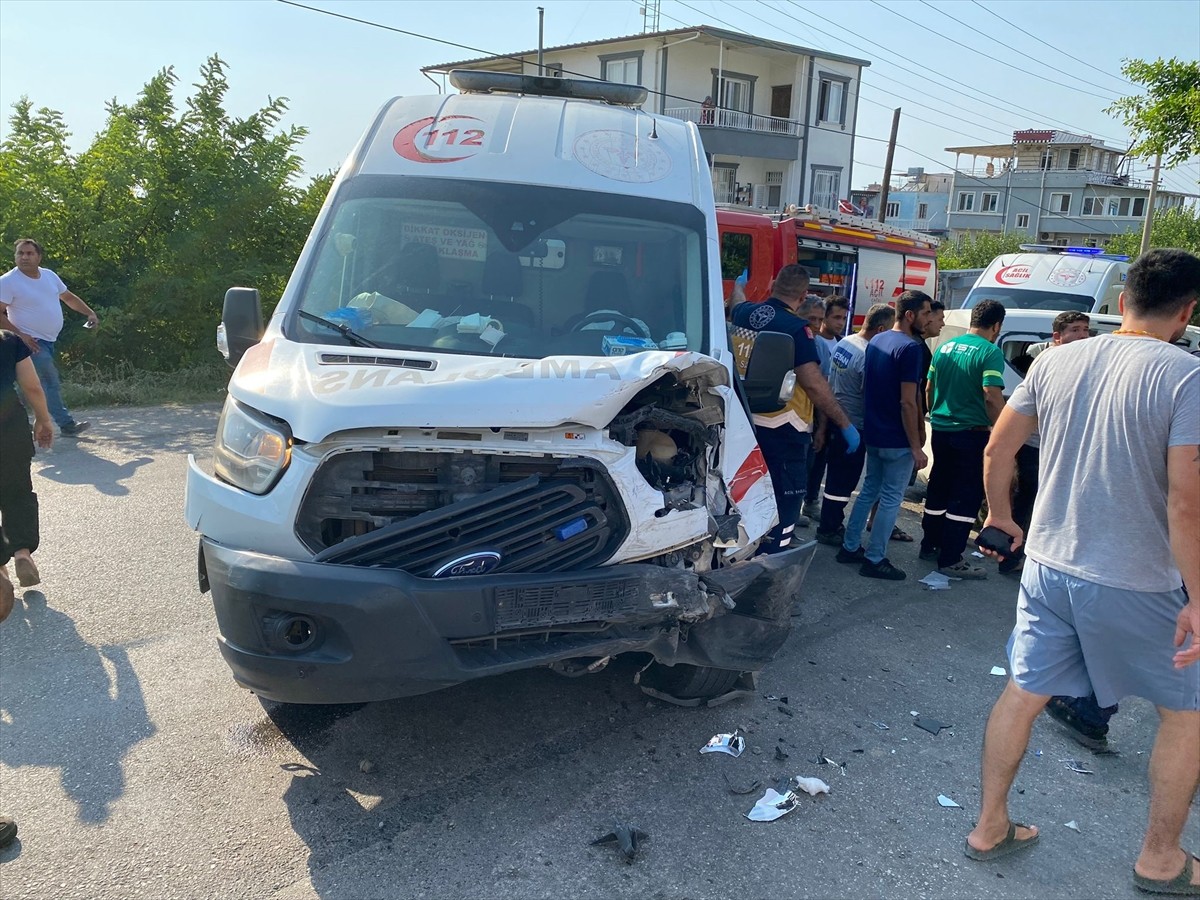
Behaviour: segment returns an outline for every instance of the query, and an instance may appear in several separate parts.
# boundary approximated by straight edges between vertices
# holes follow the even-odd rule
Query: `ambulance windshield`
[[[285,328],[296,341],[342,343],[336,326],[344,326],[378,347],[529,358],[557,355],[621,355],[653,349],[706,350],[706,305],[705,226],[703,214],[692,206],[619,195],[523,185],[385,176],[359,176],[341,186],[332,212],[302,275],[300,297]]]

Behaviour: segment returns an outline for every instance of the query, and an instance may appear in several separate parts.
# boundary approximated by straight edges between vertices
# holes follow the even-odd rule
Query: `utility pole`
[[[888,147],[879,206],[878,219],[880,223],[885,222],[887,205],[890,187],[890,180],[901,112],[901,108],[895,108],[894,113]]]
[[[544,28],[544,7],[537,7],[539,20],[538,37],[537,70],[537,74],[540,76],[544,74],[544,54],[543,50]]]
[[[1162,155],[1161,151],[1156,155],[1153,178],[1150,189],[1147,205],[1140,248],[1140,253],[1144,255],[1149,249],[1153,217],[1160,174]]]

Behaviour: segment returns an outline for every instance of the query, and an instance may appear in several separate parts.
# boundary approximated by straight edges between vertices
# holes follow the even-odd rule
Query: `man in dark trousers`
[[[759,331],[786,333],[793,338],[796,385],[786,407],[777,413],[753,416],[756,436],[771,477],[780,521],[763,541],[760,552],[775,553],[789,549],[806,488],[807,464],[815,408],[821,410],[836,426],[849,452],[856,450],[860,442],[858,432],[836,400],[820,370],[813,334],[806,321],[796,314],[808,294],[809,274],[803,266],[792,264],[780,270],[772,286],[772,296],[762,303],[742,302],[731,310],[731,339],[739,372],[744,375]]]
[[[1004,356],[995,344],[1005,316],[1005,307],[997,301],[984,300],[973,308],[969,333],[940,344],[930,366],[926,400],[930,415],[933,463],[926,496],[920,559],[937,560],[938,572],[955,579],[985,579],[986,571],[963,556],[983,500],[983,453],[993,425],[1004,406],[1003,387]]]
[[[894,328],[873,338],[866,348],[864,376],[864,442],[867,446],[866,477],[852,511],[836,561],[843,563],[858,563],[861,576],[890,580],[904,580],[907,573],[891,564],[885,553],[913,467],[922,468],[926,464],[924,424],[919,413],[918,387],[921,376],[920,336],[930,314],[930,296],[918,291],[905,291],[897,300]],[[877,499],[879,506],[869,548],[860,544],[870,509]]]
[[[1149,764],[1149,822],[1132,874],[1134,886],[1147,893],[1200,897],[1200,863],[1180,842],[1200,780],[1200,479],[1200,362],[1173,344],[1184,332],[1200,297],[1200,258],[1181,250],[1161,249],[1142,254],[1130,268],[1119,302],[1123,320],[1118,331],[1049,351],[1032,366],[997,423],[986,450],[987,525],[1008,535],[1015,549],[1027,543],[1014,627],[1008,643],[1010,679],[988,718],[983,745],[981,810],[963,852],[983,862],[1034,845],[1039,830],[1010,819],[1007,797],[1026,751],[1033,723],[1051,696],[1094,694],[1102,705],[1133,695],[1153,703],[1161,719]],[[1039,429],[1042,481],[1027,539],[1012,516],[1011,490],[1016,454],[1035,428]]]

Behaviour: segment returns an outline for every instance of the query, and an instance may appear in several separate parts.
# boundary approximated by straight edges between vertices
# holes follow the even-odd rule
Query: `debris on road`
[[[950,582],[950,578],[934,570],[918,582],[925,585],[931,590],[949,590],[951,587]]]
[[[788,790],[781,794],[773,788],[768,788],[763,795],[748,812],[744,814],[746,818],[752,821],[773,821],[792,811],[798,803],[798,797],[794,791]]]
[[[1065,760],[1060,760],[1068,769],[1079,774],[1091,775],[1095,772],[1087,768],[1078,760],[1072,759],[1063,759]]]
[[[611,831],[591,842],[591,846],[604,845],[615,845],[617,850],[626,863],[632,863],[635,857],[641,848],[641,844],[649,839],[649,835],[635,826],[619,822],[615,822]]]
[[[761,781],[756,779],[745,786],[736,786],[729,778],[727,773],[722,773],[731,793],[738,795],[747,795],[752,793],[761,787]]]
[[[812,796],[823,793],[826,794],[830,793],[830,786],[820,779],[815,777],[809,777],[795,776],[791,781],[791,785],[795,788],[803,791]]]
[[[1067,823],[1064,823],[1064,827],[1068,828],[1081,834],[1081,830],[1075,820],[1072,820]]]
[[[745,741],[742,729],[738,728],[733,732],[714,735],[698,752],[703,753],[724,753],[738,758],[745,750]]]
[[[775,749],[775,760],[781,761],[785,760],[789,758],[789,754],[783,750],[782,746],[777,745]]]
[[[360,771],[364,773],[371,773],[375,768],[375,764],[367,758],[360,761],[359,766]]]
[[[890,726],[885,723],[880,721],[875,721],[877,722],[873,722],[874,727],[880,730],[890,730]]]
[[[913,723],[917,727],[922,729],[935,736],[939,734],[941,730],[947,729],[952,727],[952,725],[943,723],[935,719],[923,716],[917,716]]]
[[[789,700],[788,696],[784,695],[784,696],[772,694],[768,694],[763,697],[770,702],[779,702],[784,704],[788,704]]]
[[[962,808],[961,805],[945,795],[939,793],[937,800],[940,806],[944,808]]]
[[[779,711],[789,717],[794,717],[794,712],[788,707],[780,704],[777,708]]]
[[[990,671],[990,674],[994,676],[1007,676],[1007,671],[1005,668],[997,666],[993,666]]]
[[[839,769],[842,776],[846,776],[845,764],[837,762],[821,753],[817,757],[815,761],[817,765],[829,765]]]

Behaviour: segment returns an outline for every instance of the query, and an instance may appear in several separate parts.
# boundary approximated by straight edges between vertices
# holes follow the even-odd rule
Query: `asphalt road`
[[[933,594],[922,589],[914,544],[893,544],[893,559],[912,573],[904,585],[864,580],[819,548],[788,645],[760,679],[761,692],[788,696],[787,715],[762,697],[710,709],[683,710],[648,699],[631,683],[637,662],[621,659],[597,675],[570,680],[545,671],[527,672],[402,701],[308,711],[268,708],[233,683],[216,649],[213,609],[195,585],[196,539],[181,520],[187,452],[208,453],[216,407],[93,411],[93,432],[38,455],[33,468],[42,510],[41,587],[22,591],[15,614],[0,627],[0,809],[19,819],[19,842],[0,854],[0,896],[52,898],[477,898],[1013,897],[1133,897],[1130,873],[1146,814],[1146,770],[1154,725],[1153,709],[1138,700],[1124,704],[1111,733],[1120,756],[1093,757],[1044,719],[1037,724],[1015,797],[1014,817],[1043,826],[1043,839],[1032,851],[992,864],[971,863],[960,851],[979,804],[978,753],[985,718],[1004,681],[994,675],[1012,619],[1016,582],[1003,576]],[[832,789],[771,824],[744,819],[757,794],[735,795],[728,788],[795,774],[822,777]],[[635,824],[652,836],[637,861],[627,865],[609,848],[589,846],[615,819]],[[710,736],[739,726],[749,730],[749,748],[739,759],[697,753]],[[912,710],[953,725],[936,737],[913,726]],[[1200,848],[1200,817],[1192,816],[1186,843]],[[1080,758],[1095,774],[1071,773],[1061,760]],[[910,510],[900,520],[914,534],[920,526]],[[820,755],[844,763],[844,770],[813,762]],[[963,808],[940,808],[938,794],[950,796]]]

